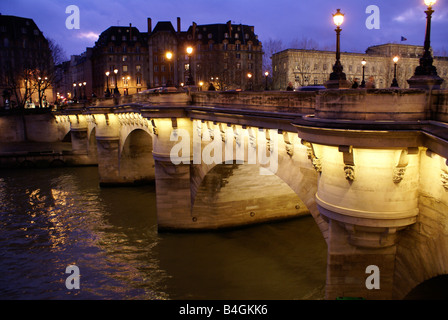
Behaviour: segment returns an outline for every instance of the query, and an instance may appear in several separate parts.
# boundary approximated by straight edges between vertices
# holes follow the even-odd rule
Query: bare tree
[[[272,73],[272,62],[271,58],[273,54],[281,51],[285,49],[282,40],[276,40],[270,39],[263,43],[264,54],[263,59],[263,71],[268,71],[271,75]]]
[[[301,40],[300,40],[297,38],[293,39],[290,43],[290,48],[293,49],[299,49],[314,50],[318,50],[319,48],[319,44],[314,40],[310,38],[304,37],[303,36]]]

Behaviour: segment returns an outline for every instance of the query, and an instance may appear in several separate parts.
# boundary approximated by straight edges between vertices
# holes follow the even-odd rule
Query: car
[[[138,92],[142,94],[153,93],[160,93],[175,92],[179,92],[179,90],[175,87],[156,87],[158,88],[154,88],[146,90],[140,92]]]
[[[297,89],[297,91],[315,91],[324,90],[326,89],[325,86],[319,85],[313,85],[311,86],[304,86]]]

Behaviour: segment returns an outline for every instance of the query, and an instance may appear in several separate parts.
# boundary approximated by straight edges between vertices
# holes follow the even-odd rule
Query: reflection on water
[[[261,225],[237,230],[201,233],[158,233],[154,186],[143,186],[132,188],[99,188],[96,167],[0,172],[0,299],[322,299],[325,280],[326,245],[317,227],[311,217],[280,223]],[[81,276],[81,290],[68,290],[65,286],[65,268],[72,263],[79,267]]]

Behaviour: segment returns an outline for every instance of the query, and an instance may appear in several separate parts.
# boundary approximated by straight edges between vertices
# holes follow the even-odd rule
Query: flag
[[[408,39],[402,36],[401,37],[401,41],[406,41]]]

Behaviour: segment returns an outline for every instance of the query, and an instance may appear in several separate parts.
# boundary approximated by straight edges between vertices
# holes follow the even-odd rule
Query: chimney
[[[196,32],[196,28],[197,24],[194,22],[193,21],[192,28],[192,34],[193,40],[195,39],[196,35],[195,36]]]
[[[130,23],[129,26],[129,40],[132,41],[132,23]]]
[[[151,18],[147,18],[148,33],[150,34],[152,31],[152,22]]]
[[[177,32],[180,33],[181,31],[181,18],[179,17],[177,17]]]
[[[230,19],[227,23],[228,28],[229,38],[233,37],[232,36],[232,28],[231,21]]]

